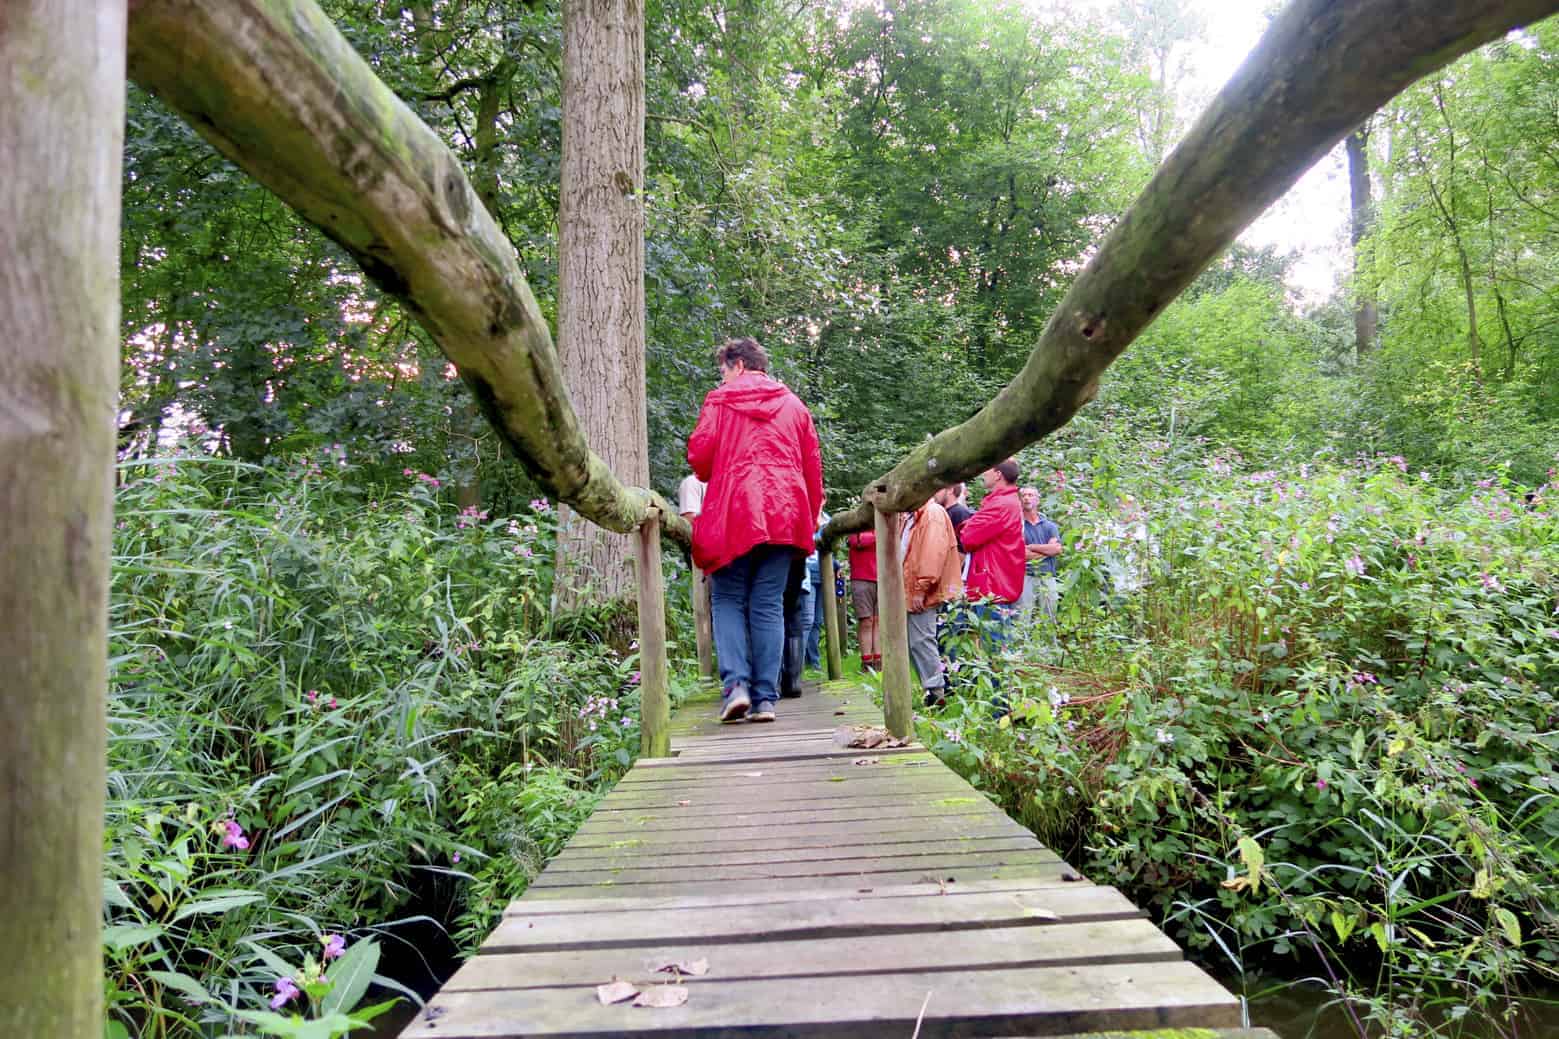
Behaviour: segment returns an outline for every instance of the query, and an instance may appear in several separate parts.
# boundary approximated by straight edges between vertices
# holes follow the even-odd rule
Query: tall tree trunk
[[[7,0],[0,12],[0,462],[0,657],[6,671],[0,690],[0,910],[8,954],[0,979],[0,1035],[76,1039],[103,1034],[101,918],[108,564],[110,549],[120,295],[118,276],[126,15],[124,0]]]
[[[645,384],[643,250],[644,62],[643,10],[640,0],[568,0],[564,3],[563,122],[559,256],[558,345],[565,382],[590,446],[624,482],[644,487],[649,481]],[[597,527],[569,509],[562,509],[554,590],[555,608],[567,610],[585,604],[630,600],[635,587],[630,539]]]
[[[1364,262],[1363,243],[1373,225],[1372,189],[1368,164],[1369,123],[1365,122],[1345,138],[1350,190],[1350,235],[1353,253],[1355,307],[1354,314],[1357,359],[1362,360],[1374,349],[1378,328],[1378,313],[1373,282]]]

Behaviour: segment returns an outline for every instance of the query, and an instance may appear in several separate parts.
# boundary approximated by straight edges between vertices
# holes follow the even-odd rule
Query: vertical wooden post
[[[908,647],[907,618],[902,561],[899,551],[899,535],[902,528],[902,515],[874,508],[878,583],[878,630],[883,662],[882,666],[885,724],[891,734],[898,738],[909,739],[913,732],[913,681]]]
[[[835,576],[831,549],[819,549],[819,570],[822,589],[826,640],[825,655],[828,679],[836,682],[842,678],[842,648],[841,643],[842,627],[835,590]]]
[[[711,591],[707,576],[695,565],[690,567],[691,596],[693,613],[698,673],[701,678],[708,679],[715,677],[714,660]]]
[[[105,1034],[101,945],[109,590],[120,325],[120,226],[127,14],[124,0],[77,4],[51,0],[6,0],[0,7],[0,289],[0,657],[5,669],[0,694],[0,923],[8,959],[0,975],[0,1035],[86,1037]]]
[[[641,757],[651,758],[670,756],[668,673],[664,601],[664,583],[661,564],[659,509],[651,508],[637,532],[638,608],[640,655],[640,687]]]

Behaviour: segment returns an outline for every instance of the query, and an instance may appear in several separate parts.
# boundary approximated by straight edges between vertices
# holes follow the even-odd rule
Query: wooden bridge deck
[[[685,705],[673,721],[674,758],[638,762],[520,900],[510,905],[500,926],[402,1034],[405,1039],[473,1039],[477,1037],[722,1036],[1049,1036],[1106,1030],[1189,1028],[1233,1029],[1241,1020],[1237,1000],[1197,967],[1117,890],[1090,884],[923,748],[849,750],[834,740],[840,724],[881,724],[866,691],[836,682],[780,704],[777,724],[715,724],[713,699]],[[617,980],[685,1003],[661,1009],[600,1002],[596,986]],[[659,969],[678,962],[694,972],[706,961],[707,974],[680,976]]]

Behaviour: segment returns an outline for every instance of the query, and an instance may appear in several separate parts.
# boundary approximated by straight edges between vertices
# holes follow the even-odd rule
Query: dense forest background
[[[1032,633],[1015,661],[1019,728],[993,725],[977,700],[922,722],[922,737],[1076,863],[1131,892],[1218,970],[1323,975],[1350,1009],[1337,1026],[1407,1035],[1505,1029],[1515,998],[1552,984],[1559,956],[1558,624],[1552,472],[1559,456],[1559,26],[1548,21],[1475,53],[1409,89],[1355,135],[1370,206],[1355,206],[1330,296],[1302,299],[1289,284],[1294,254],[1235,245],[1140,337],[1073,423],[1020,457],[1067,539],[1059,623]],[[321,969],[321,940],[336,932],[383,951],[382,985],[424,992],[567,837],[636,750],[636,653],[595,616],[551,611],[554,511],[487,429],[463,385],[417,324],[328,241],[132,85],[125,157],[121,467],[114,582],[108,870],[110,1035],[293,1033],[262,1013],[278,979]],[[647,6],[646,263],[649,443],[653,484],[670,493],[722,339],[755,334],[819,421],[831,507],[842,506],[913,444],[974,412],[1016,373],[1069,282],[1184,128],[1174,57],[1201,29],[1186,0],[1140,0],[1047,14],[1003,0],[894,0],[879,4],[653,1]],[[323,5],[384,80],[454,148],[516,248],[544,310],[555,316],[560,128],[560,12],[515,0],[326,1]]]

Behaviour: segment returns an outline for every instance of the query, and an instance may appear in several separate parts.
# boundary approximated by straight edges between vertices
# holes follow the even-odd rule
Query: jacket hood
[[[729,383],[723,384],[710,392],[709,400],[758,421],[771,421],[780,411],[789,390],[781,383],[763,373],[744,373]]]

